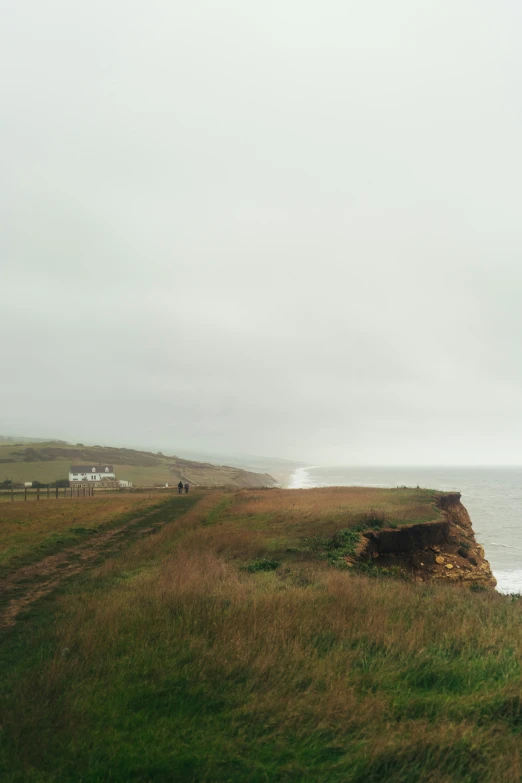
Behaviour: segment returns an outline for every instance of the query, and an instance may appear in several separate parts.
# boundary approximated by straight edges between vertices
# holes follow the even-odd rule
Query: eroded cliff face
[[[460,493],[446,493],[437,497],[437,505],[441,513],[441,519],[430,522],[415,524],[394,529],[388,528],[378,531],[368,531],[362,534],[362,539],[356,555],[356,559],[373,559],[376,565],[386,567],[397,567],[407,572],[414,578],[420,580],[434,579],[467,585],[475,584],[494,589],[496,582],[489,564],[484,555],[484,548],[476,542],[470,518],[467,511],[460,501],[461,497]]]

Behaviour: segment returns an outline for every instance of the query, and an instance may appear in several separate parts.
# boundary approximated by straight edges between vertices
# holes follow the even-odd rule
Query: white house
[[[112,465],[74,465],[70,467],[69,476],[69,480],[71,483],[80,482],[99,482],[104,478],[115,481],[115,474]]]

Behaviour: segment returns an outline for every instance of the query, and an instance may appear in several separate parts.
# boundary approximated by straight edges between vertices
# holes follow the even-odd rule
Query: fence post
[[[50,494],[50,489],[48,484],[47,489],[47,497],[49,500]]]
[[[58,499],[58,486],[56,486],[56,494],[55,492],[56,496],[56,499]]]
[[[24,486],[24,500],[27,501],[27,488],[28,487]]]
[[[11,500],[14,501],[14,490],[12,486],[11,489]]]
[[[40,499],[40,489],[41,488],[37,487],[37,501],[41,500]]]

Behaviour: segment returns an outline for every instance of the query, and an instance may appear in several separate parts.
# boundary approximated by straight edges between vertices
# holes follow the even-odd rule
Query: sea
[[[332,467],[311,466],[298,468],[292,475],[286,485],[290,488],[304,488],[338,486],[367,486],[387,488],[403,486],[432,488],[444,491],[459,491],[462,495],[462,501],[470,514],[476,539],[484,547],[486,557],[497,580],[497,590],[504,593],[522,593],[522,467]]]

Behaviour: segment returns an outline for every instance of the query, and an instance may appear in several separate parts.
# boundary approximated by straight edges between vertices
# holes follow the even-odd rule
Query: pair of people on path
[[[177,486],[178,486],[178,494],[182,494],[184,488],[186,494],[189,490],[189,485],[187,481],[185,484],[180,480]]]

